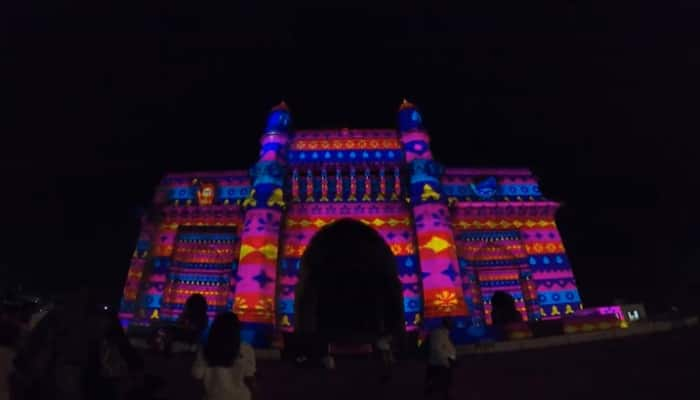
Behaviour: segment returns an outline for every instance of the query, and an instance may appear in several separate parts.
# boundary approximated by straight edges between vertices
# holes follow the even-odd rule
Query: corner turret
[[[266,162],[269,161],[276,161],[282,165],[286,164],[286,149],[292,129],[291,125],[292,121],[288,107],[283,100],[281,103],[271,109],[268,115],[266,126],[261,140],[260,161]]]
[[[404,98],[403,101],[399,108],[398,118],[399,132],[423,131],[423,124],[422,117],[416,106]]]
[[[265,130],[265,135],[278,134],[289,134],[291,131],[291,116],[287,104],[283,101],[271,109],[268,115],[267,124]]]

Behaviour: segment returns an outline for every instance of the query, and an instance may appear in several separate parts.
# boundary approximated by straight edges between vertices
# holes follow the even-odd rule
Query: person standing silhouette
[[[449,394],[452,378],[452,368],[456,360],[456,349],[450,338],[450,319],[444,318],[441,325],[430,333],[427,344],[428,358],[428,363],[426,371],[426,375],[425,392],[426,396],[430,396],[437,390],[445,399],[449,398]]]
[[[254,378],[256,370],[255,357],[253,347],[240,341],[240,322],[235,314],[229,312],[220,314],[215,318],[205,345],[198,352],[192,368],[192,373],[194,377],[203,381],[207,400],[250,400],[252,396],[251,390],[254,386]]]

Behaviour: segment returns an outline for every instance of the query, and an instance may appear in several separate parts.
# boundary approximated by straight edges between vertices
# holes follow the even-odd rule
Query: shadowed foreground
[[[464,357],[455,375],[453,398],[478,399],[507,399],[520,398],[547,399],[612,399],[635,398],[639,399],[678,398],[695,390],[700,369],[697,365],[700,355],[700,328],[687,328],[674,332],[645,336],[630,337],[623,340],[601,342],[523,352],[481,355]],[[259,399],[388,399],[423,399],[423,365],[416,361],[403,361],[396,366],[393,383],[383,386],[378,383],[379,370],[376,362],[356,359],[338,359],[336,371],[329,372],[318,369],[300,369],[281,361],[259,361]],[[181,358],[175,359],[152,358],[148,360],[148,370],[166,379],[166,385],[159,393],[159,398],[174,399],[201,399],[198,385],[188,377],[187,361]]]

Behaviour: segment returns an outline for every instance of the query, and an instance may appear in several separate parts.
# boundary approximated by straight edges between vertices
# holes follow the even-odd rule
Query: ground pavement
[[[694,327],[666,333],[632,337],[623,339],[520,352],[465,356],[455,374],[455,381],[452,393],[453,399],[597,399],[630,399],[687,398],[700,388],[700,328]],[[325,400],[360,399],[423,399],[423,364],[416,361],[403,361],[396,365],[393,382],[385,385],[379,384],[379,365],[372,360],[337,359],[337,369],[331,372],[318,369],[302,369],[281,361],[259,361],[258,399],[321,399]],[[158,392],[161,399],[201,399],[200,387],[188,375],[189,360],[181,357],[168,359],[151,356],[147,361],[148,371],[165,379],[165,386]]]

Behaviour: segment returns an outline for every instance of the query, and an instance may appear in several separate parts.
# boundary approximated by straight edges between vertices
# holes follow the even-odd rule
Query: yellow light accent
[[[298,223],[303,227],[309,227],[307,226],[311,225],[311,221],[309,221],[305,219],[303,220],[302,220]]]
[[[377,218],[375,218],[372,222],[373,225],[380,226],[380,227],[384,225],[385,223],[385,221],[381,219]]]
[[[286,207],[285,206],[285,203],[283,199],[283,192],[281,188],[275,188],[267,201],[267,206],[269,207],[278,206],[282,208]]]
[[[447,240],[440,238],[434,235],[423,247],[430,248],[434,253],[439,253],[443,251],[452,246]]]
[[[235,297],[234,302],[233,311],[238,314],[239,313],[246,311],[249,307],[245,298],[237,297]]]
[[[414,318],[413,323],[414,325],[418,325],[421,321],[421,319],[420,314],[417,313]]]
[[[567,304],[566,307],[565,314],[573,314],[574,312],[574,311],[571,306],[572,305]]]
[[[252,189],[247,198],[242,202],[243,207],[248,207],[250,206],[255,207],[257,203],[254,197],[255,195],[255,189]]]
[[[551,316],[555,316],[560,315],[560,311],[558,309],[556,305],[553,305],[551,311]]]
[[[151,320],[158,320],[159,318],[159,311],[158,309],[154,309],[150,317]]]
[[[277,258],[278,252],[278,248],[276,245],[270,244],[266,244],[258,249],[267,259],[272,260],[276,260]]]
[[[248,255],[256,250],[255,248],[249,245],[245,244],[242,244],[240,250],[240,258],[242,259]]]
[[[424,201],[431,199],[434,200],[439,200],[440,196],[429,184],[425,184],[423,187],[423,191],[421,195],[421,200]]]
[[[313,223],[317,228],[321,228],[322,227],[327,223],[321,219],[316,219]]]
[[[517,220],[513,222],[513,225],[517,228],[519,228],[524,225],[523,224],[521,221],[517,221]]]
[[[589,332],[595,330],[595,326],[591,324],[583,324],[581,328],[584,332]]]
[[[280,322],[281,326],[286,327],[292,326],[287,315],[283,315]]]
[[[629,327],[629,323],[628,325],[627,321],[624,320],[620,322],[620,328],[627,329]]]
[[[272,306],[272,300],[270,299],[261,299],[259,300],[258,300],[255,306],[256,313],[261,316],[266,318],[272,316],[273,307]]]
[[[458,303],[457,298],[455,293],[450,291],[445,290],[437,294],[436,298],[433,302],[433,304],[444,312],[449,312],[453,310]]]

